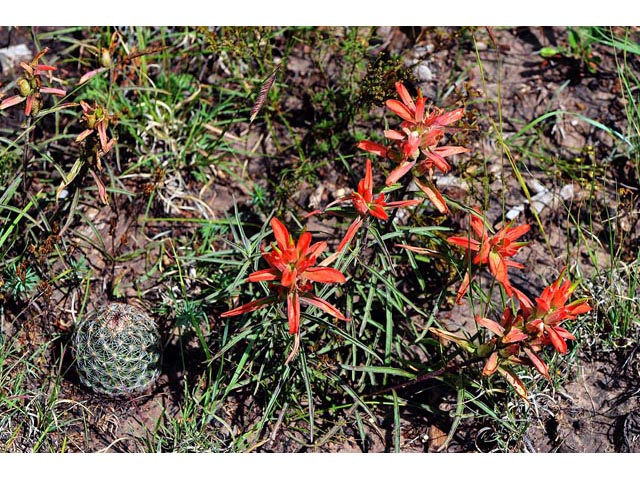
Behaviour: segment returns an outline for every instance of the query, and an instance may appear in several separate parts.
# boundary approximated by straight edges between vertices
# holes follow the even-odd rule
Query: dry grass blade
[[[280,68],[280,63],[274,69],[271,74],[263,84],[261,88],[257,99],[250,113],[250,118],[249,120],[251,124],[256,117],[266,101],[268,93],[275,82],[276,76]]]
[[[159,53],[165,50],[168,47],[162,46],[164,47],[151,47],[146,49],[140,50],[135,50],[129,54],[123,59],[125,63],[129,61],[133,60],[139,57],[156,53]]]

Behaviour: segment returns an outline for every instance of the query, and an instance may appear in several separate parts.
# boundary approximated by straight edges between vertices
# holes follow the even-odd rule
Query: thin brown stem
[[[456,364],[447,366],[435,371],[425,373],[407,382],[395,385],[363,396],[369,396],[378,395],[402,389],[413,385],[422,382],[438,377],[445,373],[457,371],[483,359],[481,358],[475,358]]]

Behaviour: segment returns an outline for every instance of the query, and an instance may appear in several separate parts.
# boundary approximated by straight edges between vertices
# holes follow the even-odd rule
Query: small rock
[[[33,54],[29,48],[24,44],[21,44],[9,47],[0,49],[0,71],[7,76],[12,76],[21,61],[25,62],[31,60],[33,56]]]
[[[319,208],[322,202],[323,196],[325,190],[325,186],[321,183],[318,188],[310,195],[308,203],[309,208],[314,209]]]
[[[394,29],[390,26],[381,26],[377,28],[377,35],[384,38],[392,34]]]
[[[435,77],[432,71],[428,66],[427,62],[422,62],[414,67],[413,72],[416,77],[420,82],[424,82],[433,81]]]
[[[411,55],[415,58],[422,58],[433,52],[435,48],[433,44],[426,44],[428,45],[424,45],[416,46],[413,51]]]

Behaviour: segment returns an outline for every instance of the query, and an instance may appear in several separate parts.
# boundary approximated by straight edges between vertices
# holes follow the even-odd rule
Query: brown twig
[[[391,386],[381,390],[364,395],[363,397],[379,395],[393,391],[396,391],[440,376],[445,373],[459,370],[479,361],[483,359],[479,358],[476,358],[474,359],[470,359],[461,363],[447,366],[438,370],[422,374],[411,380],[397,385]]]

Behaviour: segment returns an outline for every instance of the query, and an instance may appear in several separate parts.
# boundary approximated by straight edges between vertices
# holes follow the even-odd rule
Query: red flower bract
[[[444,132],[442,128],[461,119],[464,113],[462,108],[447,112],[435,107],[430,110],[426,110],[426,100],[418,90],[418,99],[414,102],[405,86],[400,82],[396,82],[395,87],[401,99],[401,102],[395,99],[387,100],[386,105],[391,111],[395,113],[403,119],[402,127],[418,128],[421,137],[427,134],[431,134],[434,146],[439,139],[438,135],[442,136]]]
[[[314,266],[318,257],[326,248],[326,242],[311,243],[312,235],[306,231],[302,233],[296,243],[285,226],[278,219],[272,218],[271,224],[276,242],[268,252],[262,247],[262,256],[269,265],[269,268],[257,271],[249,275],[247,280],[251,282],[264,281],[273,282],[272,288],[276,294],[249,303],[223,313],[220,317],[227,317],[250,312],[277,302],[285,297],[287,301],[287,312],[290,334],[299,334],[300,314],[300,303],[315,306],[341,320],[349,321],[337,308],[312,293],[311,282],[326,283],[343,283],[347,280],[340,271],[334,268],[321,266]]]
[[[337,250],[341,251],[345,246],[349,244],[362,224],[365,218],[372,216],[380,220],[387,220],[389,216],[386,210],[389,208],[396,208],[417,205],[422,201],[416,199],[390,202],[385,202],[385,194],[381,193],[374,199],[373,188],[373,175],[371,161],[367,158],[364,178],[360,180],[357,190],[350,195],[339,200],[333,203],[351,200],[355,209],[358,213],[358,217],[353,221],[343,239],[340,243]]]
[[[388,186],[397,182],[415,167],[414,176],[428,175],[424,182],[415,182],[441,213],[448,213],[449,210],[444,199],[435,186],[433,179],[434,168],[446,174],[451,168],[445,157],[470,151],[466,148],[457,146],[437,146],[444,137],[447,126],[461,119],[464,113],[462,108],[447,112],[435,107],[427,108],[425,99],[419,90],[416,102],[401,82],[397,82],[395,86],[401,101],[393,99],[387,100],[386,105],[389,109],[403,119],[400,130],[385,130],[385,137],[392,143],[387,147],[365,139],[358,143],[358,148],[392,160],[398,164],[391,172],[386,180]]]
[[[567,304],[569,298],[578,284],[572,284],[570,280],[561,281],[566,269],[563,269],[558,279],[544,290],[536,300],[536,305],[523,307],[523,311],[528,320],[526,327],[528,332],[538,336],[537,344],[542,345],[551,344],[559,353],[567,354],[566,340],[575,340],[574,336],[564,328],[559,326],[563,321],[575,319],[579,315],[590,311],[591,307],[587,304],[588,298],[583,298]]]
[[[487,235],[487,229],[483,215],[475,208],[476,214],[472,216],[470,223],[473,231],[478,239],[468,237],[454,236],[447,239],[449,243],[464,247],[470,252],[477,252],[473,259],[473,264],[487,264],[492,274],[503,287],[509,296],[515,295],[520,299],[524,297],[518,290],[511,286],[508,276],[508,267],[523,268],[522,264],[506,259],[517,253],[520,248],[528,243],[514,241],[529,231],[530,227],[527,223],[513,228],[511,223],[505,226],[492,236]],[[469,285],[470,277],[468,271],[458,292],[457,301],[461,299]]]
[[[46,72],[50,72],[56,70],[55,66],[41,65],[39,63],[42,57],[48,52],[48,48],[45,48],[36,55],[30,63],[21,62],[20,65],[24,71],[23,76],[17,80],[18,94],[4,99],[0,104],[0,110],[19,104],[25,101],[25,115],[30,116],[38,114],[42,106],[43,102],[41,94],[46,93],[61,96],[66,95],[66,91],[58,88],[42,86],[40,75]]]

